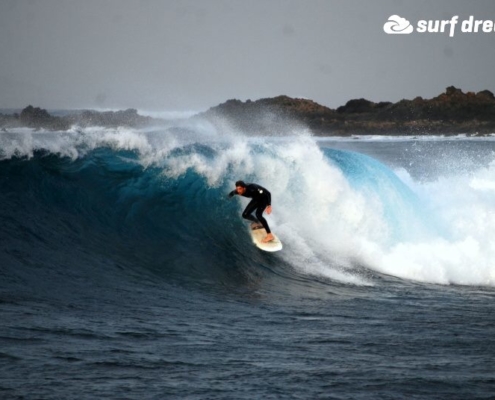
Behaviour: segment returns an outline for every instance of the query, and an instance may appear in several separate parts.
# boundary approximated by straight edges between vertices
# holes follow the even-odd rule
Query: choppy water
[[[91,128],[63,133],[20,131],[0,135],[0,397],[8,399],[181,398],[249,399],[256,398],[414,399],[419,398],[477,399],[492,398],[495,392],[495,375],[492,363],[495,353],[495,275],[493,234],[495,230],[495,141],[491,139],[435,139],[315,140],[305,133],[288,130],[287,137],[249,139],[238,132],[219,133],[209,125],[184,121],[179,125],[140,131]],[[272,192],[273,213],[267,219],[285,245],[281,253],[262,253],[252,245],[241,214],[245,199],[228,200],[226,196],[237,179],[260,183]]]

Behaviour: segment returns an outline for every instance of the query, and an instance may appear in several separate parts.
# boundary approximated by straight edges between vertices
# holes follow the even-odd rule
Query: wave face
[[[59,133],[22,131],[0,135],[1,238],[2,244],[1,263],[20,279],[36,278],[39,267],[51,271],[55,280],[60,269],[77,276],[81,270],[96,272],[107,266],[139,275],[142,271],[191,282],[234,283],[252,278],[253,271],[268,266],[278,271],[292,271],[299,276],[320,277],[342,284],[373,285],[378,276],[387,275],[403,279],[431,283],[493,286],[495,282],[495,245],[491,241],[495,228],[495,164],[444,175],[425,181],[413,177],[403,169],[394,170],[376,159],[358,152],[323,146],[304,132],[293,132],[286,138],[248,138],[237,132],[220,133],[208,124],[185,122],[181,125],[152,130],[114,130],[95,128]],[[285,244],[284,251],[271,256],[260,252],[251,245],[246,226],[240,215],[247,199],[226,197],[238,179],[261,184],[272,192],[274,212],[267,220]]]

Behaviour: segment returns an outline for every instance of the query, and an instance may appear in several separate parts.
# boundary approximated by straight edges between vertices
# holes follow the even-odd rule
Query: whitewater
[[[5,398],[256,398],[433,398],[486,398],[495,388],[490,359],[495,355],[493,313],[495,274],[495,138],[441,137],[410,138],[396,137],[315,138],[304,127],[288,124],[284,134],[247,135],[222,122],[221,126],[199,119],[170,120],[162,125],[140,129],[91,127],[55,132],[21,129],[0,133],[0,249],[1,363],[0,394]],[[266,219],[285,245],[282,252],[267,255],[253,246],[241,214],[247,200],[226,197],[238,179],[266,186],[272,194],[273,213]]]

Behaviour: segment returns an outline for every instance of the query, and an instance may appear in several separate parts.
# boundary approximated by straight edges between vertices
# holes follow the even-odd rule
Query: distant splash
[[[176,120],[186,119],[198,114],[201,111],[191,111],[193,110],[185,111],[160,111],[142,110],[138,110],[139,115],[147,116],[158,119],[175,121]]]
[[[471,141],[495,141],[495,133],[476,135],[468,134],[442,135],[427,135],[423,134],[419,135],[361,135],[355,134],[347,136],[315,137],[315,140],[319,142],[336,141],[341,141],[346,142],[350,141],[369,142],[435,142],[463,140],[469,139]]]
[[[46,191],[61,186],[56,204],[84,201],[72,195],[78,184],[63,192],[64,182],[56,183],[57,178],[84,183],[86,203],[75,211],[81,219],[96,225],[105,220],[105,229],[121,230],[123,220],[125,229],[140,235],[141,246],[151,252],[167,236],[169,254],[161,259],[165,264],[184,259],[184,252],[193,252],[191,258],[198,269],[206,257],[225,273],[223,264],[251,250],[248,236],[239,214],[245,204],[242,198],[228,202],[225,196],[237,179],[261,183],[272,191],[274,211],[268,218],[270,224],[284,242],[286,248],[277,257],[282,265],[304,275],[322,277],[345,284],[374,285],[373,272],[415,281],[442,284],[495,285],[495,246],[491,239],[495,231],[495,164],[469,173],[442,177],[427,183],[416,181],[404,171],[395,172],[375,159],[355,152],[323,148],[307,132],[289,131],[286,138],[247,137],[238,132],[219,132],[205,121],[185,122],[179,125],[145,130],[88,128],[61,132],[21,132],[0,134],[0,168],[3,179],[8,179],[10,164],[36,162],[38,174],[51,173]],[[43,198],[47,207],[53,206],[56,214],[58,205],[49,203],[42,187],[31,198]],[[196,245],[189,249],[176,238],[186,237]],[[56,157],[60,162],[40,163],[45,157]],[[202,248],[208,242],[215,250],[212,254]],[[33,176],[31,185],[35,187],[40,176]],[[13,192],[9,196],[19,196],[21,203],[23,194]],[[91,191],[100,191],[93,201]],[[17,213],[18,220],[26,217]],[[250,268],[248,263],[241,268]]]

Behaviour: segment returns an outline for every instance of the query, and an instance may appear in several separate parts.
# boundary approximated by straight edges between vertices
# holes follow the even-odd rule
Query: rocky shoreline
[[[452,86],[443,93],[431,99],[416,98],[412,100],[402,100],[396,103],[386,102],[377,103],[364,99],[355,99],[336,109],[329,108],[307,99],[301,99],[282,96],[251,101],[230,100],[192,117],[194,119],[206,119],[220,127],[227,123],[235,128],[251,134],[267,133],[286,134],[288,125],[293,124],[309,128],[315,136],[386,135],[453,135],[457,134],[482,135],[495,133],[495,97],[492,92],[485,90],[477,93],[466,92]],[[44,109],[27,106],[19,114],[5,115],[0,113],[0,129],[5,132],[12,128],[25,127],[58,131],[65,131],[76,125],[82,127],[94,126],[111,127],[127,127],[138,128],[160,123],[161,120],[141,115],[134,109],[119,111],[98,112],[89,110],[61,117],[51,115]]]
[[[465,93],[451,85],[445,92],[432,99],[425,99],[418,97],[412,100],[402,100],[396,103],[386,102],[375,103],[364,99],[355,99],[336,109],[331,109],[307,99],[295,99],[285,96],[242,102],[238,100],[230,100],[203,113],[202,117],[214,121],[218,118],[226,119],[236,127],[244,131],[253,133],[262,131],[284,129],[284,123],[288,120],[307,126],[316,136],[383,135],[446,135],[457,134],[480,135],[495,133],[495,95],[487,90],[476,93]]]

